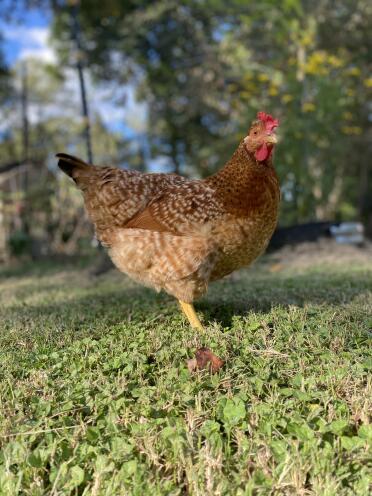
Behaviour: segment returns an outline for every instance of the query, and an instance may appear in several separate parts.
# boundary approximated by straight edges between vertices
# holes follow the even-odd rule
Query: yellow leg
[[[203,331],[203,327],[194,309],[193,305],[179,300],[180,305],[183,312],[189,321],[192,327]]]

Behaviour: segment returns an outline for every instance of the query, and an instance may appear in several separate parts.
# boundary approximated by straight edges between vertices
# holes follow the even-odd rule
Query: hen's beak
[[[272,134],[267,135],[266,139],[266,143],[269,144],[276,144],[278,142],[277,137],[274,133],[270,133]]]

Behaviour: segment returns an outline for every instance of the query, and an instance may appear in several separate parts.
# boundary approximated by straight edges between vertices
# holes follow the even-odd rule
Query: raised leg
[[[183,312],[189,321],[192,327],[197,329],[202,330],[204,329],[194,309],[193,305],[179,300],[180,305]]]

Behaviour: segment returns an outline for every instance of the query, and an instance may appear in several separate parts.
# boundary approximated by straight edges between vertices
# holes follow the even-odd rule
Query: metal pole
[[[22,189],[22,199],[23,205],[22,212],[20,216],[24,232],[28,234],[30,230],[29,221],[30,209],[31,205],[28,196],[28,189],[29,179],[28,175],[29,159],[29,131],[28,108],[28,88],[27,65],[24,61],[21,66],[21,100],[22,122],[22,136],[23,156],[23,160],[25,164],[25,168],[20,179],[20,186]]]
[[[29,134],[28,109],[28,95],[27,72],[27,65],[24,60],[21,67],[21,77],[22,81],[21,86],[21,97],[22,119],[22,133],[23,155],[23,160],[27,161],[29,158]]]
[[[83,122],[83,134],[86,144],[87,159],[89,163],[93,163],[93,158],[91,138],[91,130],[90,125],[88,104],[86,94],[86,89],[83,62],[83,54],[80,37],[80,26],[78,16],[78,2],[76,1],[71,4],[72,28],[72,37],[75,43],[76,51],[76,66],[79,78],[81,98]]]

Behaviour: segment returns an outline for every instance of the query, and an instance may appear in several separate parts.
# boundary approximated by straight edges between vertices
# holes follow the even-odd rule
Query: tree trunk
[[[21,65],[22,75],[21,98],[22,122],[23,161],[27,164],[21,174],[22,202],[23,202],[22,215],[22,228],[28,235],[30,231],[29,219],[31,214],[31,205],[28,199],[28,192],[29,174],[28,170],[29,166],[28,162],[29,158],[29,132],[28,109],[28,92],[27,69],[26,61]]]
[[[76,53],[76,66],[78,74],[80,88],[83,120],[83,135],[86,143],[87,159],[89,163],[93,163],[93,159],[89,113],[86,92],[85,78],[83,64],[83,53],[80,38],[80,27],[78,17],[78,7],[77,2],[71,6],[72,26],[72,36],[75,43]]]

